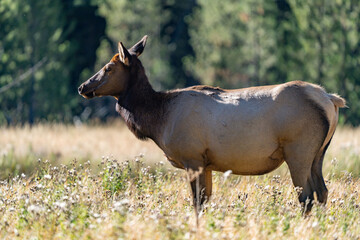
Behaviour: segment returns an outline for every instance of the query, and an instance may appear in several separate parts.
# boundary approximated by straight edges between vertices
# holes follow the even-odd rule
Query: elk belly
[[[281,165],[284,161],[284,153],[282,143],[275,140],[264,141],[264,139],[257,142],[257,138],[255,138],[246,142],[242,141],[227,144],[210,148],[209,153],[209,160],[211,163],[211,169],[218,171],[224,172],[228,170],[232,170],[234,174],[247,175],[255,175],[264,174],[272,171]]]

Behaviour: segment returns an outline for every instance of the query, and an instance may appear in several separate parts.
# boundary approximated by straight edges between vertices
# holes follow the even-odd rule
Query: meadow
[[[324,175],[329,192],[328,202],[325,206],[316,204],[309,215],[303,216],[286,164],[272,173],[261,176],[238,176],[219,173],[214,173],[213,197],[206,205],[197,227],[188,183],[184,171],[173,168],[166,160],[160,150],[150,141],[144,142],[137,140],[120,121],[105,125],[94,124],[77,126],[40,124],[33,127],[0,128],[0,239],[280,239],[360,239],[360,128],[343,127],[338,129],[333,138],[324,162]]]

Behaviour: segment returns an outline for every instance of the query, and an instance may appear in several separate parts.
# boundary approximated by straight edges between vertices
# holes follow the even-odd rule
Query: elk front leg
[[[198,217],[201,212],[203,209],[203,204],[207,201],[208,201],[211,195],[212,191],[212,172],[211,170],[200,167],[201,168],[193,169],[187,169],[187,171],[191,187],[193,198],[193,202],[197,219],[198,222]]]

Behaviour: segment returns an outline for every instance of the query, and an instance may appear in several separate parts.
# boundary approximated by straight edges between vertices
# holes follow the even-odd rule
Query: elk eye
[[[111,68],[110,67],[106,67],[105,70],[105,72],[107,72],[111,71]]]

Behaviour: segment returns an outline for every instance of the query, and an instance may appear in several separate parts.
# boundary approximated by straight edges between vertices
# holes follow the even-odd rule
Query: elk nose
[[[78,89],[78,93],[81,94],[83,89],[83,85],[81,85]]]

